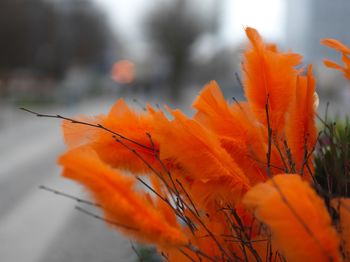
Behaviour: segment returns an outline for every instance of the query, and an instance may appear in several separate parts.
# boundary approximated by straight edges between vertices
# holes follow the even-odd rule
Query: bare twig
[[[287,156],[288,162],[290,167],[290,171],[291,173],[295,173],[296,171],[295,167],[295,163],[293,159],[292,153],[289,146],[288,145],[286,138],[285,140],[284,138],[283,143]]]
[[[136,255],[139,261],[140,262],[144,262],[143,258],[142,257],[137,250],[133,244],[132,241],[130,241],[131,247],[134,252]]]
[[[188,254],[180,248],[178,248],[178,251],[184,255],[187,259],[193,262],[196,262],[196,260],[194,259]]]
[[[217,260],[208,255],[204,252],[201,250],[189,244],[185,246],[187,247],[185,248],[187,248],[193,252],[201,256],[202,256],[210,261],[216,262]]]
[[[277,140],[276,139],[275,137],[273,140],[273,142],[279,154],[282,161],[282,163],[284,167],[284,171],[285,173],[289,173],[289,170],[287,164],[285,160],[285,158],[279,145]]]
[[[243,112],[244,110],[239,101],[234,97],[231,98],[235,101],[233,102],[237,102],[236,103]]]
[[[236,80],[239,85],[239,86],[243,91],[244,89],[244,87],[239,75],[238,72],[235,72],[235,76]]]
[[[133,99],[132,98],[133,102],[137,104],[143,111],[147,111],[146,107],[142,105],[142,104],[138,99],[134,98]]]
[[[76,206],[75,209],[85,214],[94,218],[105,222],[112,225],[123,228],[129,230],[138,231],[139,229],[126,225],[110,220],[104,218],[96,214],[85,209],[80,207],[81,206]]]
[[[37,116],[37,117],[52,118],[60,119],[69,121],[74,124],[78,124],[98,128],[108,132],[120,138],[121,139],[128,141],[138,146],[148,150],[154,150],[148,146],[142,144],[138,142],[128,138],[100,124],[95,124],[77,120],[75,119],[59,115],[41,114],[25,108],[19,108],[22,110],[28,112]]]
[[[269,94],[267,94],[265,108],[266,112],[267,124],[268,144],[268,148],[266,156],[267,160],[267,173],[268,177],[270,177],[272,176],[271,171],[271,154],[272,136],[272,131],[270,123],[269,110]]]
[[[180,186],[182,190],[186,196],[187,198],[190,202],[197,216],[199,217],[200,215],[194,203],[184,187],[181,182],[177,179],[176,180],[176,181]]]
[[[81,203],[97,207],[102,207],[98,204],[87,200],[82,199],[66,193],[50,188],[43,185],[40,185],[39,188],[46,191],[53,193],[57,195],[62,196],[67,198],[72,199],[78,202],[79,203]]]

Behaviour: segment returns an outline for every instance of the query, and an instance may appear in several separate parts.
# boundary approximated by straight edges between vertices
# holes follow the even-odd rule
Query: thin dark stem
[[[273,177],[271,180],[273,184],[280,196],[283,202],[288,208],[292,213],[299,223],[304,229],[309,236],[314,240],[324,254],[330,257],[329,255],[323,247],[312,231],[304,221],[302,218],[289,202],[288,200],[274,179]]]
[[[144,262],[143,258],[142,257],[137,250],[133,244],[132,241],[130,241],[131,247],[134,252],[135,253],[137,257],[139,262]]]
[[[183,215],[178,209],[174,208],[171,204],[168,199],[162,196],[150,186],[139,177],[137,177],[135,178],[139,181],[148,189],[153,193],[160,199],[166,203],[174,212],[176,216],[180,218],[183,222],[187,224],[190,229],[193,230],[194,226],[192,222],[185,217]]]
[[[289,147],[286,139],[284,139],[283,142],[284,147],[287,155],[288,163],[289,161],[290,171],[292,173],[296,173],[295,167],[295,163],[293,159],[293,157],[291,151]]]
[[[177,179],[176,180],[176,181],[180,186],[182,190],[185,194],[187,198],[190,202],[195,212],[198,217],[200,216],[198,211],[194,203],[189,195],[183,186],[181,182]]]
[[[134,98],[131,100],[138,105],[143,111],[147,111],[146,107],[144,107],[140,101],[138,99]]]
[[[299,172],[301,176],[303,176],[304,170],[304,168],[308,159],[308,155],[307,140],[308,136],[305,136],[304,141],[304,152],[303,161]]]
[[[60,119],[69,121],[74,124],[78,124],[82,125],[89,126],[101,129],[110,133],[120,138],[121,139],[128,141],[138,146],[148,150],[153,150],[153,149],[149,147],[138,142],[128,138],[100,124],[95,124],[82,121],[59,115],[41,114],[25,108],[19,108],[22,110],[28,112],[37,116],[37,117],[52,118]]]
[[[159,154],[155,151],[154,152],[154,156],[156,159],[160,164],[163,170],[167,175],[173,187],[171,192],[169,191],[170,194],[173,193],[176,195],[176,202],[174,198],[173,199],[173,200],[177,207],[179,209],[180,209],[182,213],[184,210],[184,206],[186,206],[186,208],[191,209],[188,204],[184,201],[174,181],[173,177],[171,173],[164,163],[160,158]],[[186,195],[193,207],[195,211],[198,215],[199,217],[199,214],[194,204],[184,188],[182,187],[183,191]],[[147,133],[146,133],[152,145],[152,147],[155,147],[151,134]],[[163,183],[166,185],[164,186],[171,188],[164,179]],[[193,229],[191,226],[191,230],[193,234]],[[180,182],[180,186],[182,186],[182,185]]]
[[[179,199],[180,197],[180,195],[175,184],[171,173],[164,163],[160,158],[158,153],[155,148],[155,145],[152,138],[150,133],[147,132],[146,134],[148,137],[151,143],[153,148],[154,148],[154,156],[156,159],[160,164],[163,170],[167,175],[170,180],[171,183],[173,187],[174,192]]]
[[[196,219],[209,235],[213,240],[217,246],[224,256],[226,256],[229,260],[230,258],[230,257],[215,236],[209,229],[205,224],[200,218],[201,217],[196,216],[195,212],[191,209],[188,210],[193,214]]]
[[[114,137],[116,141],[132,152],[134,154],[161,180],[166,187],[169,192],[170,198],[171,196],[173,201],[176,205],[176,201],[174,197],[174,193],[176,196],[176,193],[168,184],[164,179],[161,173],[158,171],[148,162],[133,148],[132,148],[121,140],[116,137]],[[178,209],[174,208],[172,204],[169,201],[169,200],[163,197],[152,188],[139,178],[137,178],[139,181],[154,193],[162,200],[174,211],[176,215],[188,225],[191,230],[193,230],[194,225],[181,213],[180,213]]]
[[[141,183],[149,190],[157,196],[158,198],[167,203],[169,203],[168,199],[162,196],[149,185],[138,176],[136,176],[136,179]]]
[[[274,137],[273,142],[279,154],[282,161],[284,167],[284,171],[285,173],[289,173],[288,167],[281,149],[276,139]]]
[[[111,220],[106,219],[96,214],[85,209],[80,207],[81,206],[76,206],[75,209],[85,214],[94,218],[105,222],[112,225],[123,228],[129,230],[139,231],[139,229],[126,225],[122,224],[119,223]]]
[[[244,227],[244,225],[242,221],[237,213],[232,207],[228,206],[228,207],[231,212],[231,213],[235,219],[238,224],[238,225],[241,229],[241,231],[243,234],[244,238],[244,242],[247,242],[246,246],[247,246],[250,251],[251,251],[254,256],[256,260],[257,261],[261,262],[262,261],[259,255],[252,245],[251,242],[251,240]]]
[[[320,137],[323,132],[324,131],[320,131],[317,136],[315,143],[314,143],[312,148],[309,153],[308,151],[307,157],[303,160],[303,161],[301,169],[301,171],[303,171],[305,166],[308,167],[308,161],[315,151],[316,146],[319,141],[320,141]],[[314,177],[314,173],[313,175],[310,169],[309,171],[309,167],[308,170],[314,181],[315,183],[316,181]]]
[[[186,245],[186,249],[187,248],[193,252],[201,256],[202,256],[207,259],[211,261],[216,262],[217,260],[208,255],[199,249],[189,244],[190,245]]]
[[[267,166],[267,163],[264,162],[257,159],[253,157],[248,155],[249,158],[255,161],[262,166]],[[276,165],[275,165],[271,163],[270,162],[270,167],[281,171],[285,171],[285,169]]]
[[[237,72],[235,72],[235,76],[236,80],[238,83],[241,89],[244,90],[244,87],[239,75]]]
[[[67,198],[72,199],[78,202],[79,203],[81,203],[97,207],[101,207],[102,206],[98,204],[87,200],[82,199],[66,193],[50,188],[43,185],[40,185],[39,188],[46,191],[50,192],[57,195],[62,196]]]
[[[236,102],[236,103],[243,112],[244,110],[239,101],[234,97],[231,98]]]
[[[114,137],[115,140],[126,148],[138,157],[153,173],[157,175],[157,176],[163,183],[169,191],[170,196],[172,197],[174,196],[172,195],[177,193],[169,186],[168,185],[161,173],[157,170],[135,149],[131,147],[118,138],[116,137]],[[175,202],[176,202],[174,198],[173,200]],[[152,147],[151,150],[153,151]]]
[[[187,259],[193,262],[196,262],[196,260],[194,259],[188,254],[180,248],[178,248],[178,251],[184,255]]]
[[[223,237],[231,237],[235,239],[237,239],[237,243],[243,244],[243,240],[240,232],[240,228],[239,228],[235,225],[233,221],[227,213],[226,215],[225,208],[221,208],[222,211],[224,211],[223,213],[226,219],[226,222],[229,226],[229,230],[230,228],[231,235],[220,235]],[[238,257],[234,252],[232,249],[231,253],[234,257],[238,258]],[[224,240],[227,244],[227,242],[235,242],[233,241],[227,241],[226,239]],[[244,252],[244,250],[241,251]]]
[[[267,126],[268,144],[268,148],[266,156],[267,160],[267,173],[268,177],[270,177],[272,176],[271,171],[271,155],[272,137],[272,131],[270,123],[269,110],[269,94],[267,94],[265,107],[267,122]]]

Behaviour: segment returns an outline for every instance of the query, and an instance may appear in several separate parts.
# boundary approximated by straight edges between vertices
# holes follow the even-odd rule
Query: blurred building
[[[319,63],[324,57],[335,59],[339,59],[339,55],[335,52],[319,44],[321,38],[334,38],[344,42],[345,43],[350,44],[350,36],[348,26],[350,23],[350,18],[349,14],[350,10],[350,1],[346,0],[287,0],[286,19],[287,17],[286,40],[287,46],[298,52],[303,53],[307,61]]]

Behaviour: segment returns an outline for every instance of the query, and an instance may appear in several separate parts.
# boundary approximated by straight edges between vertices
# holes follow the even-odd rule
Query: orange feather
[[[267,177],[265,169],[261,164],[265,159],[266,149],[264,145],[263,135],[264,131],[253,118],[246,103],[242,102],[234,106],[229,105],[225,100],[218,85],[215,81],[211,81],[204,88],[193,104],[193,107],[198,110],[194,118],[202,125],[209,129],[218,137],[222,146],[239,165],[252,184],[259,182],[265,181]]]
[[[111,168],[101,161],[95,152],[89,148],[82,146],[69,151],[60,157],[59,162],[64,168],[63,176],[67,177],[80,183],[86,187],[101,206],[107,220],[115,222],[131,228],[129,229],[121,227],[123,232],[134,237],[139,240],[158,244],[162,246],[184,245],[186,242],[186,238],[183,234],[179,225],[172,219],[171,225],[167,219],[167,214],[162,214],[161,209],[155,207],[147,194],[135,191],[134,187],[136,182],[135,178],[122,175],[119,171]]]
[[[334,39],[322,39],[321,42],[321,44],[325,45],[331,48],[346,54],[350,54],[350,48],[345,45],[339,41]]]
[[[350,261],[350,199],[348,198],[336,198],[331,201],[331,206],[335,209],[339,216],[339,223],[337,228],[339,234],[341,238],[342,251],[345,259],[345,261]]]
[[[341,261],[339,251],[339,240],[335,230],[332,226],[332,221],[323,201],[308,184],[307,182],[301,180],[300,175],[284,174],[276,176],[269,181],[263,184],[259,184],[251,189],[244,198],[243,202],[247,208],[251,209],[258,220],[267,225],[272,234],[273,242],[280,251],[286,257],[287,261]]]
[[[150,171],[144,163],[135,154],[132,150],[136,150],[145,160],[152,164],[156,164],[154,153],[157,149],[157,145],[154,140],[153,145],[146,133],[150,133],[153,125],[151,112],[138,113],[129,108],[121,98],[113,106],[107,116],[102,115],[95,118],[90,118],[81,116],[76,119],[90,123],[99,124],[113,132],[116,132],[130,140],[121,139],[117,134],[114,138],[112,133],[100,128],[77,124],[66,121],[63,122],[64,137],[67,144],[70,148],[84,144],[91,146],[98,154],[101,159],[114,167],[128,170],[137,173],[149,173]],[[118,142],[117,139],[121,141],[122,143]],[[151,149],[154,145],[154,150]]]
[[[339,70],[343,72],[344,73],[344,77],[350,80],[350,58],[348,57],[350,54],[350,48],[345,45],[339,41],[334,39],[325,39],[321,40],[321,44],[323,44],[342,53],[342,60],[344,64],[344,66],[340,66],[340,65],[329,60],[324,60],[324,63],[327,67]]]
[[[250,183],[237,164],[221,146],[219,141],[215,135],[195,121],[187,118],[179,111],[171,111],[174,118],[171,122],[163,116],[157,116],[155,130],[153,135],[160,145],[160,155],[161,159],[170,159],[181,175],[181,181],[185,181],[191,185],[191,191],[195,193],[197,200],[203,204],[217,200],[236,201],[241,198],[250,186]],[[214,183],[219,187],[216,188],[211,185]]]
[[[294,68],[301,63],[301,55],[290,53],[283,53],[277,52],[277,49],[265,45],[256,30],[248,27],[246,31],[248,38],[251,43],[252,47],[244,53],[244,59],[243,67],[244,75],[244,88],[245,94],[254,114],[259,121],[265,125],[267,124],[266,109],[267,97],[269,108],[269,116],[271,127],[274,132],[278,132],[283,129],[285,121],[286,112],[288,111],[290,103],[295,92],[296,77],[299,71]]]
[[[68,120],[64,120],[61,125],[64,139],[65,143],[69,148],[73,148],[92,141],[96,139],[96,136],[98,132],[98,128],[86,125],[74,123]],[[75,120],[95,125],[103,121],[104,116],[91,117],[83,115],[81,115],[73,118]]]
[[[315,102],[315,80],[312,74],[312,68],[310,65],[306,76],[300,76],[298,77],[296,93],[291,105],[288,116],[288,119],[286,123],[286,135],[289,147],[290,147],[297,172],[305,174],[303,169],[307,170],[306,165],[307,163],[311,169],[312,167],[312,157],[309,156],[312,152],[314,145],[315,147],[317,133],[315,121],[315,110],[314,106]],[[308,161],[306,162],[307,157],[308,157]]]

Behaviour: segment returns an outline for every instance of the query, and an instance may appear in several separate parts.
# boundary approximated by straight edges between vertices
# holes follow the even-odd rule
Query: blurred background
[[[73,195],[86,197],[81,188],[59,177],[60,171],[56,164],[56,158],[64,149],[58,121],[53,119],[39,119],[18,109],[23,106],[40,112],[67,115],[105,113],[117,98],[123,97],[136,107],[143,107],[147,101],[181,107],[190,114],[189,105],[204,84],[214,78],[219,83],[228,99],[233,96],[238,99],[244,98],[239,82],[241,57],[245,43],[244,26],[256,27],[267,41],[277,42],[283,50],[291,50],[303,54],[305,64],[312,63],[318,82],[318,92],[320,99],[319,114],[324,115],[325,106],[329,100],[331,115],[345,116],[349,111],[350,88],[339,72],[327,69],[321,64],[324,57],[339,61],[340,55],[318,44],[321,38],[335,38],[349,45],[350,1],[343,0],[153,0],[0,0],[0,244],[0,261],[136,261],[129,241],[107,228],[102,222],[80,213],[74,209],[75,202],[39,189],[38,185],[45,185]]]

